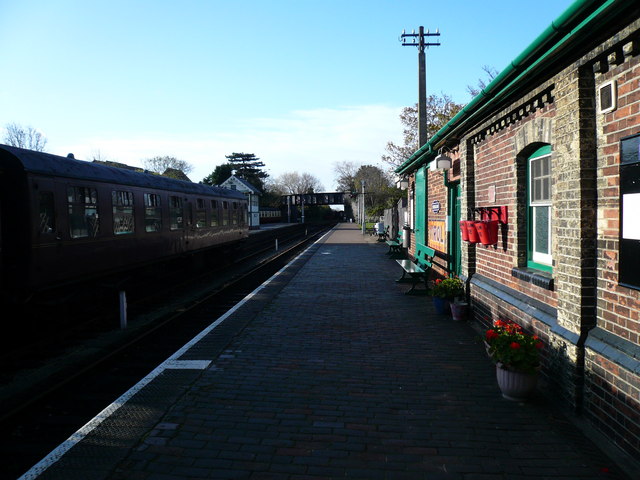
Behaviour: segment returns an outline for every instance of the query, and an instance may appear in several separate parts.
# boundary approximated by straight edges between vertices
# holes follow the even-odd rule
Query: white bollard
[[[126,295],[126,291],[119,291],[119,300],[120,322],[120,329],[127,329],[127,314]]]
[[[275,250],[277,253],[278,249],[278,240],[276,237],[275,242]]]

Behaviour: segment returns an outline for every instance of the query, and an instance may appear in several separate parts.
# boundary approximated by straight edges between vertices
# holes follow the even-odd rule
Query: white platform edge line
[[[225,320],[287,269],[316,244],[322,241],[332,231],[329,231],[302,252],[225,313],[162,363],[135,385],[78,430],[20,477],[17,480],[31,480],[36,478],[47,469],[54,464],[74,446],[81,441],[92,431],[128,401],[132,397],[158,376],[166,369],[171,369],[168,365],[174,362],[188,350]]]
[[[213,361],[207,360],[175,360],[165,362],[165,368],[174,370],[178,369],[183,370],[189,369],[192,370],[204,370],[208,368]]]

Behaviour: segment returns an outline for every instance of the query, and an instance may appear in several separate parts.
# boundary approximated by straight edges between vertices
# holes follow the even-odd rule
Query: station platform
[[[428,296],[403,295],[409,286],[394,282],[403,273],[397,263],[386,255],[387,246],[368,235],[363,235],[356,224],[342,223],[244,300],[150,374],[21,478],[151,480],[204,479],[451,479],[455,480],[524,479],[629,479],[598,446],[541,395],[525,403],[502,399],[495,378],[495,368],[487,357],[480,336],[470,325],[436,313]]]

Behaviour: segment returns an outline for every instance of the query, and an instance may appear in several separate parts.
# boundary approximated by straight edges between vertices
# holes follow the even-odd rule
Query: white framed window
[[[552,264],[551,243],[551,146],[544,146],[528,158],[528,236],[529,266],[534,268],[545,267],[550,268]]]

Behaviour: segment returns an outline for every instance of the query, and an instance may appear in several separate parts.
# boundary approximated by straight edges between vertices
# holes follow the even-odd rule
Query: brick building
[[[437,250],[436,267],[442,275],[456,274],[466,280],[473,321],[481,329],[497,318],[511,318],[546,341],[541,389],[578,414],[629,458],[640,458],[640,2],[628,0],[576,1],[455,117],[395,171],[411,180],[408,197],[413,245],[421,242]],[[498,219],[496,237],[488,239],[489,244],[465,242],[459,221]],[[442,153],[454,161],[448,170],[435,169],[435,158]]]

